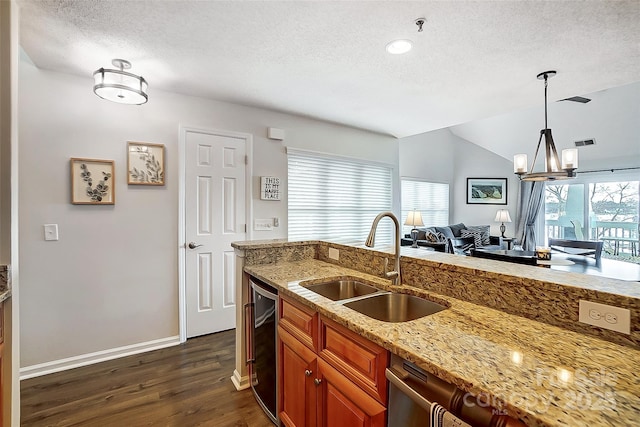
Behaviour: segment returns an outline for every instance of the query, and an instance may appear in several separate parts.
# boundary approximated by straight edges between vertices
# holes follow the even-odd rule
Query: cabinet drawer
[[[385,376],[385,371],[389,362],[389,352],[383,348],[340,325],[322,316],[320,316],[320,344],[319,352],[320,356],[371,396],[380,402],[386,405],[387,395],[387,382]]]
[[[280,315],[279,324],[306,346],[315,352],[318,347],[318,314],[309,308],[281,295],[280,300]]]

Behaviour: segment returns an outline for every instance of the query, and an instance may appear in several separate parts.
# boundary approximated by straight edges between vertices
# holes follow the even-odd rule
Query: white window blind
[[[401,179],[401,199],[402,223],[404,223],[409,212],[414,209],[420,211],[425,227],[436,226],[445,226],[449,224],[449,184],[437,183],[406,179]],[[412,227],[408,226],[404,226],[403,233],[409,233]]]
[[[386,165],[288,149],[288,236],[289,240],[325,239],[364,243],[374,219],[379,212],[392,210],[392,168]],[[376,236],[376,246],[381,243],[390,243],[392,234],[391,220],[383,219],[380,223]]]

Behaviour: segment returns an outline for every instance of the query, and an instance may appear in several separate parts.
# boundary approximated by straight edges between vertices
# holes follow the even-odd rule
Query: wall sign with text
[[[260,184],[261,192],[261,200],[280,200],[280,178],[274,177],[270,177],[263,176],[261,179],[261,186]]]

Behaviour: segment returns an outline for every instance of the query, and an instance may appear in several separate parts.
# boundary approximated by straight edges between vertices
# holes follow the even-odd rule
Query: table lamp
[[[416,229],[417,226],[424,226],[420,211],[414,210],[409,212],[405,221],[404,225],[413,227],[410,233],[413,242],[411,248],[418,248],[417,242],[417,238],[419,230]]]
[[[506,238],[504,234],[506,230],[505,222],[509,223],[512,222],[509,212],[507,209],[499,209],[497,212],[494,222],[501,222],[500,229],[502,238]]]

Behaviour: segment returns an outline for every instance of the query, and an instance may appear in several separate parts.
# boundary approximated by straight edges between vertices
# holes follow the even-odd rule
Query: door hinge
[[[247,224],[244,224],[244,233],[247,233]]]
[[[244,157],[245,165],[248,165],[248,155],[245,155]]]

